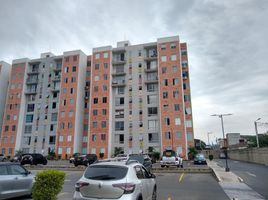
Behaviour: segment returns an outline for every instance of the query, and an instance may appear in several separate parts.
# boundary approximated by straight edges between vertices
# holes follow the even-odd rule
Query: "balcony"
[[[31,84],[37,84],[38,83],[38,79],[36,78],[27,78],[26,83],[26,84],[30,85]]]
[[[149,55],[146,57],[144,57],[145,62],[146,61],[150,61],[157,60],[157,54],[152,54],[154,55]]]
[[[59,92],[60,90],[60,88],[58,87],[52,87],[51,90],[51,92]]]
[[[61,77],[62,76],[59,75],[55,76],[52,80],[52,81],[57,82],[59,82],[61,79]]]
[[[124,65],[126,62],[126,60],[124,59],[116,59],[112,61],[112,65]]]
[[[147,73],[153,72],[157,72],[158,70],[158,68],[148,68],[148,67],[143,70]]]
[[[155,78],[151,78],[144,81],[146,85],[147,84],[154,83],[158,83],[158,79],[156,76]]]
[[[61,67],[62,69],[61,65],[57,65],[53,67],[53,70],[56,71],[61,71],[62,70]]]
[[[125,80],[120,80],[122,81],[112,81],[112,87],[115,87],[126,86]]]
[[[36,94],[37,93],[36,89],[29,89],[25,91],[26,96],[27,95]]]
[[[90,89],[89,86],[85,86],[85,90],[89,90]]]
[[[116,71],[112,73],[112,76],[123,76],[127,74],[123,71]]]
[[[29,71],[28,70],[27,74],[39,74],[39,69],[33,69]]]

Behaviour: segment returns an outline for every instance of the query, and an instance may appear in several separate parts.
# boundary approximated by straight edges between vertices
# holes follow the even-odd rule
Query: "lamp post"
[[[254,121],[255,128],[256,136],[257,148],[259,148],[259,143],[258,132],[257,125],[257,121],[258,121],[262,118],[258,118],[258,119]]]
[[[228,116],[233,115],[229,113],[227,114],[214,114],[210,116],[216,116],[220,118],[221,120],[222,129],[223,137],[223,142],[225,137],[224,129],[223,118],[224,116]],[[227,172],[231,171],[230,170],[228,166],[228,162],[227,159],[228,161],[227,150],[227,146],[226,144],[225,151],[225,158],[226,162],[225,171]]]

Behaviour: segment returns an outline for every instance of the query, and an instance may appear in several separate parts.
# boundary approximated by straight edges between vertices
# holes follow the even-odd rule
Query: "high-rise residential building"
[[[0,97],[0,137],[1,139],[1,134],[3,119],[4,115],[5,105],[7,94],[8,85],[9,79],[11,68],[11,67],[8,63],[1,61],[0,62],[0,84],[1,88]]]
[[[172,37],[160,38],[155,42],[136,45],[131,45],[128,41],[118,42],[117,47],[107,46],[94,48],[91,56],[86,56],[81,50],[66,52],[59,56],[55,56],[50,53],[41,54],[41,58],[32,60],[26,59],[13,60],[10,82],[11,85],[8,90],[8,97],[6,102],[5,115],[9,120],[4,120],[0,148],[5,154],[12,155],[17,149],[26,152],[39,152],[46,155],[53,150],[59,157],[66,158],[75,153],[95,153],[108,158],[117,152],[132,153],[148,152],[151,148],[161,152],[166,149],[171,149],[186,156],[189,145],[194,147],[194,139],[188,61],[187,44],[179,42],[179,36]]]

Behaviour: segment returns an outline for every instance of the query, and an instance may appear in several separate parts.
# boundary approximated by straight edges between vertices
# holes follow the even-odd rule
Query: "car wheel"
[[[142,196],[141,195],[136,199],[139,200],[143,200]]]
[[[79,165],[75,164],[73,165],[76,167]]]
[[[157,195],[156,186],[153,191],[152,198],[152,200],[156,200],[157,199]]]
[[[183,168],[183,165],[181,165],[181,168]]]
[[[162,165],[161,164],[161,168],[164,168],[166,166]]]

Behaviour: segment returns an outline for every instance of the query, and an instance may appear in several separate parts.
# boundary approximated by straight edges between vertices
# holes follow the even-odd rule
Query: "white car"
[[[156,200],[157,188],[155,179],[155,175],[148,172],[143,165],[136,161],[129,160],[127,161],[115,161],[94,163],[87,168],[83,175],[75,185],[75,192],[73,198],[75,200],[98,200],[100,199],[107,200],[111,199],[116,200]]]
[[[183,168],[183,159],[179,156],[177,156],[176,152],[172,150],[167,150],[163,152],[162,161],[161,159],[160,164],[162,168],[164,167],[175,166]]]

